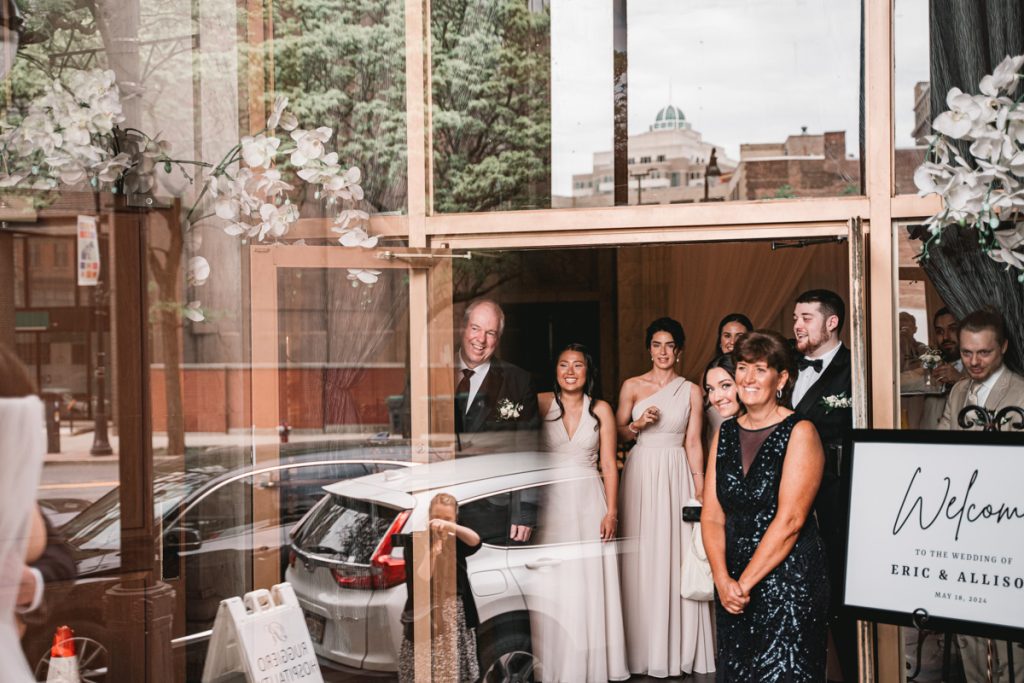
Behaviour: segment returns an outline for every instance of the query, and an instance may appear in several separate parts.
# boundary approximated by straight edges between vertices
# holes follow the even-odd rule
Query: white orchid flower
[[[1015,88],[1019,77],[1018,73],[1024,64],[1024,55],[1014,57],[1006,56],[990,75],[983,77],[979,85],[980,92],[994,97],[1004,90],[1010,92]]]
[[[347,271],[347,279],[352,282],[352,287],[358,287],[360,283],[364,284],[371,285],[377,282],[381,273],[379,270],[350,268]]]
[[[335,221],[335,227],[331,228],[336,232],[340,232],[347,229],[364,224],[369,218],[369,214],[365,211],[354,209],[347,209],[340,212]]]
[[[355,247],[371,249],[377,246],[379,236],[369,236],[367,232],[361,228],[357,228],[341,231],[341,235],[338,241],[343,247]],[[335,229],[336,233],[339,230]]]
[[[252,168],[267,168],[271,166],[276,157],[277,150],[281,143],[279,138],[262,134],[255,136],[244,136],[241,140],[243,161]]]
[[[267,128],[274,129],[279,126],[285,130],[290,131],[297,127],[298,122],[295,116],[286,110],[289,101],[287,97],[283,96],[277,96],[271,113],[267,120]]]
[[[189,259],[187,267],[188,279],[189,284],[195,286],[202,286],[208,279],[211,272],[211,268],[207,259],[201,256],[194,256]]]
[[[201,301],[191,301],[181,310],[184,317],[194,322],[201,322],[205,320],[205,315],[201,308]]]
[[[924,162],[915,170],[914,177],[915,184],[919,191],[920,196],[924,196],[935,193],[942,193],[949,184],[951,176],[942,166],[929,162]]]
[[[981,110],[972,97],[963,93],[955,87],[950,90],[946,100],[949,110],[938,115],[933,122],[933,129],[954,139],[960,139],[972,130],[973,123],[981,114]]]
[[[324,144],[329,140],[333,133],[331,128],[322,126],[314,130],[296,130],[291,132],[291,136],[296,143],[296,147],[291,156],[291,163],[296,166],[304,166],[310,161],[320,158],[325,152]]]

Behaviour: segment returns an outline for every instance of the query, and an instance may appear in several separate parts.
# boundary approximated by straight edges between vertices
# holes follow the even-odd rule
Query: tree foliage
[[[406,203],[406,156],[404,3],[400,0],[283,0],[275,4],[274,71],[274,94],[288,96],[301,127],[329,126],[335,129],[337,150],[342,160],[362,168],[367,200],[379,211],[402,211]]]
[[[439,0],[431,4],[432,60],[435,209],[442,212],[465,212],[550,206],[550,17],[548,11],[532,12],[523,0]]]

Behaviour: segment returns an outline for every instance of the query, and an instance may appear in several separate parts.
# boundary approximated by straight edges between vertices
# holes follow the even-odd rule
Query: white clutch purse
[[[686,599],[698,601],[708,601],[714,599],[714,585],[710,566],[702,539],[700,522],[693,524],[690,542],[684,550],[682,565],[681,588],[681,596]],[[696,500],[690,503],[695,504]]]

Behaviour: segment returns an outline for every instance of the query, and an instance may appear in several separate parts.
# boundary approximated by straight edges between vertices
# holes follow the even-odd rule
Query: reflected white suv
[[[393,548],[393,535],[426,529],[429,500],[439,491],[451,493],[459,502],[459,522],[479,532],[484,545],[468,559],[468,573],[480,620],[477,636],[481,671],[501,680],[516,670],[521,674],[534,665],[530,652],[530,612],[543,619],[547,609],[538,596],[540,585],[552,568],[602,553],[601,543],[550,543],[538,506],[579,477],[579,469],[564,469],[564,458],[538,453],[506,453],[463,458],[372,475],[324,487],[328,494],[294,530],[290,562],[286,574],[305,613],[317,655],[346,668],[385,672],[396,671],[402,632],[400,617],[406,601],[405,564],[399,548]],[[530,542],[511,542],[508,535],[513,517],[534,527]]]

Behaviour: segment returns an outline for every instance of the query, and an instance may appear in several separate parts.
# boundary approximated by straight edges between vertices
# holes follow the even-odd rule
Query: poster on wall
[[[96,216],[80,215],[77,218],[77,248],[78,280],[78,286],[98,286],[100,267],[100,254],[97,225],[98,225]]]
[[[1003,639],[1024,640],[1024,440],[1021,435],[972,432],[905,432],[885,430],[852,430],[848,444],[849,517],[844,602],[859,618],[879,622],[912,625]]]

